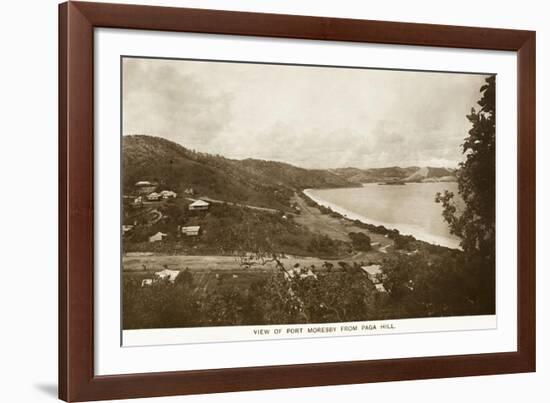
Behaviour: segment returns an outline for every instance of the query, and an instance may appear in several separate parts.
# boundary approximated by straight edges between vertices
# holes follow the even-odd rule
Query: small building
[[[374,265],[362,266],[361,269],[367,276],[369,280],[375,284],[380,283],[381,278],[382,274],[381,266],[380,265],[372,264]]]
[[[135,185],[136,189],[139,194],[147,194],[153,192],[156,188],[156,184],[152,183],[148,181],[138,181]]]
[[[147,195],[147,200],[150,201],[158,201],[162,198],[161,194],[160,194],[156,192],[153,192]]]
[[[155,273],[155,277],[156,276],[160,279],[167,279],[171,282],[173,283],[181,271],[177,270],[173,270],[165,269],[163,270]]]
[[[154,242],[163,241],[163,239],[168,235],[166,234],[161,232],[157,232],[157,233],[149,237],[149,242]]]
[[[369,280],[373,283],[378,292],[387,292],[382,282],[384,275],[380,265],[372,264],[374,265],[362,266],[361,269],[367,276]]]
[[[142,196],[139,196],[133,200],[134,207],[135,206],[141,206],[143,204],[143,200]]]
[[[381,283],[377,283],[379,284],[375,284],[375,287],[378,292],[382,292],[382,293],[386,292],[386,290],[383,284]]]
[[[169,190],[164,190],[160,192],[162,199],[166,199],[175,198],[177,197],[177,193],[173,191]]]
[[[190,195],[194,195],[195,192],[193,188],[186,188],[184,191],[185,194]]]
[[[147,278],[148,279],[143,279],[141,285],[141,287],[148,286],[152,285],[153,283],[153,279]]]
[[[208,210],[210,204],[207,202],[199,199],[195,201],[189,205],[189,210]]]
[[[181,228],[181,233],[187,236],[198,236],[200,232],[200,226],[184,226],[182,227]]]
[[[125,233],[133,229],[134,227],[134,225],[123,225],[122,227],[123,233]]]

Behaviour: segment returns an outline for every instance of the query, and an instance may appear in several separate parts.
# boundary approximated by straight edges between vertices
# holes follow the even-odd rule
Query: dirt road
[[[225,204],[233,206],[242,207],[260,211],[263,211],[271,213],[279,213],[279,210],[274,209],[270,208],[256,206],[243,204],[214,199],[204,196],[206,197],[201,197],[200,200],[203,200],[207,202],[219,204]],[[191,201],[195,201],[198,199],[186,198]]]
[[[236,257],[230,256],[179,255],[169,255],[131,256],[123,256],[123,269],[125,272],[142,271],[157,271],[166,268],[174,270],[183,270],[187,268],[191,271],[237,271],[243,269]],[[302,267],[310,267],[312,264],[319,268],[326,260],[312,257],[301,257],[289,256],[281,260],[285,267],[291,267],[298,263]],[[275,270],[275,263],[268,263],[264,266],[254,265],[251,270]],[[338,261],[330,261],[336,265]]]

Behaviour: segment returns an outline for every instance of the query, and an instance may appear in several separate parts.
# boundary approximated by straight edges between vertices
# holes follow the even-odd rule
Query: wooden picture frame
[[[330,385],[527,372],[535,371],[535,89],[535,32],[527,31],[420,24],[192,9],[72,2],[59,5],[59,398],[68,401],[99,400]],[[516,51],[518,60],[518,102],[517,106],[518,182],[518,267],[517,352],[327,363],[103,376],[94,375],[94,51],[94,29],[99,27],[305,39],[493,50]]]

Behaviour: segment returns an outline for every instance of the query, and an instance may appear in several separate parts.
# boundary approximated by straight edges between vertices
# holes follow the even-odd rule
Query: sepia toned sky
[[[123,62],[123,134],[144,134],[164,137],[191,149],[237,159],[254,158],[281,161],[308,168],[411,166],[436,166],[455,167],[462,158],[461,144],[471,126],[465,116],[477,102],[485,76],[479,75],[297,66],[125,58]]]

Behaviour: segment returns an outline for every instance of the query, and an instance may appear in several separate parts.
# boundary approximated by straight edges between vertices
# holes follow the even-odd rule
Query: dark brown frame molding
[[[93,400],[175,395],[343,384],[525,372],[535,371],[536,354],[535,327],[535,32],[527,31],[358,20],[194,9],[72,2],[59,5],[59,398],[71,402]],[[93,102],[94,30],[98,27],[308,39],[514,51],[518,53],[518,172],[518,323],[518,352],[294,365],[105,376],[94,376],[93,294],[94,262],[94,191]]]

